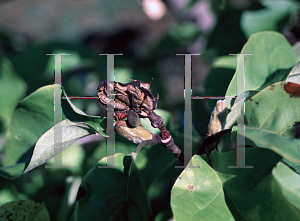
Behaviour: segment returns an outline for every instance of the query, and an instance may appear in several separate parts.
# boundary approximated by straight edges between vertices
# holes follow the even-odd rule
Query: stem
[[[184,155],[182,152],[174,142],[174,140],[170,133],[166,128],[163,122],[163,118],[159,117],[153,110],[148,116],[151,122],[151,125],[156,128],[159,128],[161,135],[160,134],[161,139],[160,141],[161,145],[168,149],[169,150],[183,163],[184,163]]]

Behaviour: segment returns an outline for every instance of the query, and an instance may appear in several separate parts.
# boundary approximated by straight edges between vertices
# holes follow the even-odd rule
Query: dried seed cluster
[[[118,82],[114,82],[115,98],[115,108],[114,106],[115,114],[115,119],[120,120],[125,118],[128,110],[130,109],[137,113],[141,117],[148,117],[151,112],[156,109],[157,105],[158,97],[154,97],[150,90],[150,82],[146,83],[136,80],[129,83],[125,84]],[[99,100],[98,104],[105,109],[107,104],[110,100],[107,95],[107,81],[102,81],[98,87],[98,94]]]
[[[157,106],[158,96],[154,97],[150,89],[150,83],[145,83],[139,80],[135,80],[126,84],[118,82],[114,82],[114,98],[115,96],[114,105],[114,117],[116,121],[115,128],[118,133],[130,140],[138,140],[138,131],[143,129],[139,122],[139,117],[145,118],[149,118],[152,126],[160,129],[162,135],[158,136],[153,134],[153,139],[148,142],[145,140],[139,144],[136,150],[137,153],[142,147],[150,144],[152,145],[159,142],[165,147],[170,150],[178,157],[182,159],[183,156],[180,149],[174,144],[174,141],[171,135],[164,125],[163,119],[154,112]],[[102,108],[106,109],[108,103],[112,101],[112,96],[108,96],[107,86],[107,81],[102,81],[98,87],[98,96],[99,98],[98,103]],[[136,128],[139,130],[126,129],[126,125],[132,128]],[[127,122],[122,122],[127,116]]]

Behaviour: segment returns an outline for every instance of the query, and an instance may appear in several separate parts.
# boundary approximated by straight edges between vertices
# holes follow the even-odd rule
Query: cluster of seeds
[[[118,82],[114,82],[114,87],[115,95],[114,93],[115,101],[115,108],[114,106],[115,114],[115,120],[122,120],[119,118],[126,117],[127,110],[131,109],[135,112],[141,117],[148,117],[151,112],[156,109],[157,105],[158,97],[154,97],[150,90],[150,83],[145,83],[139,80],[135,80],[130,83],[125,84]],[[107,81],[102,81],[98,87],[98,94],[99,100],[98,104],[105,109],[107,104],[110,100],[107,95]]]
[[[115,127],[117,132],[128,139],[133,141],[136,140],[144,140],[139,138],[139,131],[145,130],[140,123],[140,118],[148,118],[150,121],[152,126],[160,129],[161,133],[160,136],[152,134],[152,142],[141,142],[135,151],[138,152],[143,146],[156,143],[161,143],[165,147],[170,150],[178,157],[182,157],[181,150],[175,145],[171,135],[164,125],[163,119],[154,112],[157,106],[158,96],[154,97],[150,89],[150,83],[145,83],[139,80],[133,80],[132,82],[125,84],[118,82],[114,82],[114,92],[113,96],[108,96],[108,86],[107,81],[102,81],[98,87],[98,105],[106,110],[107,104],[111,102],[114,97],[114,119],[116,120]],[[127,118],[126,122],[123,120]],[[129,128],[135,128],[134,130]]]

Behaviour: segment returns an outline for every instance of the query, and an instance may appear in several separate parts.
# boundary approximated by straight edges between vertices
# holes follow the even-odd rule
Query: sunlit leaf
[[[220,220],[235,220],[233,215],[231,213],[226,204],[222,183],[217,174],[199,155],[195,155],[189,163],[186,169],[180,175],[172,188],[171,197],[171,206],[175,220],[181,221],[182,220],[213,220],[217,218]],[[196,169],[194,166],[201,167]]]
[[[297,137],[297,126],[296,122],[300,122],[300,85],[292,83],[283,82],[279,82],[269,86],[246,101],[245,106],[245,125],[250,128],[259,128],[264,130],[281,134],[289,138],[293,138]],[[297,90],[299,94],[297,96]]]
[[[274,32],[261,32],[251,36],[248,41],[244,46],[241,53],[249,53],[254,55],[245,55],[245,62],[244,73],[235,73],[227,90],[226,96],[235,96],[240,94],[245,91],[252,90],[261,90],[270,85],[277,82],[286,80],[291,69],[297,62],[298,60],[296,55],[287,41],[281,34]],[[241,90],[237,91],[237,74],[243,74],[243,79],[245,76],[245,87],[242,85],[240,85],[239,89]],[[231,100],[229,97],[226,101],[229,108],[231,108]]]
[[[24,173],[25,173],[40,165],[44,163],[48,160],[62,151],[73,143],[82,138],[91,134],[95,134],[95,129],[86,124],[82,123],[75,123],[65,120],[57,124],[48,131],[41,136],[37,142],[35,146],[34,151],[29,164]],[[56,141],[55,136],[60,137],[55,133],[60,132],[62,140],[59,142]]]
[[[260,129],[245,127],[245,137],[250,140],[245,140],[245,144],[250,145],[256,146],[273,150],[275,152],[286,159],[294,163],[299,164],[300,164],[300,140],[298,139],[290,139],[286,137],[279,134]],[[238,135],[244,136],[244,131],[237,131]],[[232,131],[233,129],[234,134],[236,134],[236,127],[233,127]],[[236,137],[235,135],[232,136]]]
[[[300,200],[299,202],[300,194],[300,175],[291,170],[288,166],[281,162],[279,162],[272,172],[273,176],[274,176],[281,186],[283,193],[283,194],[289,202],[295,206],[299,211],[300,209]]]

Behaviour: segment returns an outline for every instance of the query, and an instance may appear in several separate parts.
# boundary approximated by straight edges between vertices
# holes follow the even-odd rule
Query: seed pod
[[[134,142],[135,143],[139,143],[146,140],[150,140],[153,138],[153,134],[151,133],[147,130],[141,125],[140,125],[136,127],[129,127],[129,125],[125,122],[127,121],[117,121],[115,125],[115,128],[118,133],[122,136],[129,140]]]
[[[144,146],[149,145],[153,145],[157,143],[161,143],[166,148],[170,150],[183,162],[184,158],[184,155],[181,151],[175,144],[170,132],[165,127],[163,122],[164,120],[154,112],[157,106],[158,96],[155,98],[150,90],[150,83],[145,83],[138,80],[133,80],[132,82],[125,84],[119,82],[115,82],[115,105],[114,109],[115,111],[114,116],[117,121],[115,123],[115,130],[121,135],[135,143],[140,143],[136,149],[136,153]],[[112,101],[107,96],[107,81],[100,82],[98,89],[98,94],[99,98],[98,103],[102,108],[106,108],[106,105]],[[150,120],[152,127],[159,128],[161,135],[155,135],[146,130],[140,123],[140,117],[146,117]],[[127,121],[122,120],[127,117]]]
[[[139,116],[133,111],[129,109],[127,112],[127,121],[130,127],[136,127],[140,125],[141,124]]]
[[[154,97],[150,90],[150,83],[145,83],[139,80],[135,80],[131,82],[126,84],[124,84],[119,82],[115,82],[115,105],[114,110],[125,110],[132,109],[142,117],[148,117],[151,111],[156,109],[158,97],[154,99]],[[107,97],[107,81],[102,81],[98,87],[98,93],[99,99],[98,103],[103,109],[112,100]]]
[[[209,122],[208,129],[208,136],[211,135],[215,134],[219,132],[224,129],[226,123],[226,119],[228,112],[225,99],[223,100],[218,100],[211,115],[210,124]]]

